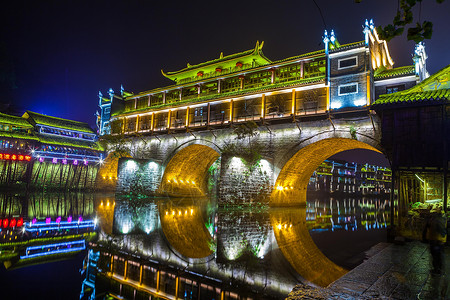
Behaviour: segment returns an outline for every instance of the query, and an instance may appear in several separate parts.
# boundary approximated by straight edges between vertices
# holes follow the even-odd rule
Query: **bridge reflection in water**
[[[213,201],[207,199],[131,198],[98,197],[96,209],[100,227],[99,241],[90,244],[89,261],[82,294],[111,295],[132,299],[147,299],[151,296],[166,299],[279,299],[285,297],[298,282],[310,281],[320,285],[326,285],[343,275],[346,270],[326,257],[316,245],[309,232],[314,232],[313,237],[327,231],[360,232],[381,231],[386,225],[387,219],[384,201],[376,199],[352,199],[336,200],[328,198],[324,201],[316,200],[308,203],[307,207],[289,208],[254,208],[236,207],[218,208]],[[360,252],[366,249],[346,249],[347,252]],[[336,245],[324,245],[331,249]]]

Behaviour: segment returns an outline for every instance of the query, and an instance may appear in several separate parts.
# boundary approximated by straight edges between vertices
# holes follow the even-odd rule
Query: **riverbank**
[[[448,298],[450,294],[447,290],[448,280],[448,275],[437,275],[431,274],[431,257],[427,244],[415,241],[402,244],[379,243],[368,252],[369,258],[361,264],[325,288],[318,288],[298,284],[288,296],[286,300],[313,299],[416,299],[448,299],[440,297],[442,291]],[[450,258],[450,249],[447,245],[445,249],[445,256]],[[444,274],[450,274],[450,267],[447,263]]]

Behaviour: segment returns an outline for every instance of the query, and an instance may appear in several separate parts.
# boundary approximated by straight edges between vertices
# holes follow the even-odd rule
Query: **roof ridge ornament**
[[[365,45],[368,46],[369,44],[369,37],[370,29],[368,19],[365,19],[365,22],[363,28],[364,28],[363,31],[365,39]],[[373,22],[371,19],[372,23],[373,25]]]

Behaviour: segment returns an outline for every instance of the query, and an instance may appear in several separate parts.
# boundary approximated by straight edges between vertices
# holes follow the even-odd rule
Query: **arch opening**
[[[166,193],[172,196],[177,196],[184,197],[188,196],[195,197],[201,197],[207,195],[207,185],[206,181],[208,169],[221,155],[213,148],[199,144],[194,144],[182,149],[175,154],[168,163],[165,169],[159,191],[161,193]]]
[[[307,188],[311,175],[324,160],[340,152],[355,149],[365,149],[377,152],[381,152],[373,146],[357,140],[345,138],[331,138],[324,139],[304,147],[295,153],[287,162],[281,170],[275,183],[273,191],[271,195],[270,204],[272,207],[283,206],[289,206],[306,205],[307,197]]]

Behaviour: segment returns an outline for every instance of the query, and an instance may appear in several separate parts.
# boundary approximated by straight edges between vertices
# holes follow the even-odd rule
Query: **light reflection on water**
[[[133,198],[117,198],[113,195],[68,193],[70,194],[38,194],[29,196],[9,195],[0,197],[1,218],[22,216],[27,223],[36,217],[41,220],[49,217],[54,221],[58,216],[65,220],[82,216],[87,220],[97,218],[99,227],[98,241],[94,245],[103,244],[102,253],[120,250],[122,255],[128,255],[130,279],[133,275],[131,265],[148,263],[153,268],[163,270],[168,274],[175,274],[186,291],[193,288],[194,284],[186,285],[186,280],[204,284],[225,291],[230,295],[234,293],[260,299],[265,298],[279,298],[290,292],[296,283],[305,279],[314,280],[333,270],[340,274],[339,268],[321,256],[323,251],[334,263],[348,268],[358,264],[348,258],[361,253],[385,238],[385,229],[389,224],[388,211],[388,201],[374,198],[355,198],[335,199],[328,197],[308,201],[306,208],[281,209],[234,207],[218,208],[214,200],[204,199]],[[295,261],[303,262],[304,257],[291,249],[309,252],[314,256],[312,267],[322,261],[321,272],[314,274],[299,274]],[[20,240],[25,237],[17,230],[2,228],[0,237],[13,232]],[[314,242],[309,245],[299,238],[309,236],[308,230]],[[286,259],[286,255],[289,251],[297,256]],[[279,244],[282,235],[285,239],[281,248]],[[318,246],[321,252],[316,249],[314,243]],[[55,231],[55,236],[62,234]],[[290,221],[273,221],[285,219]]]

